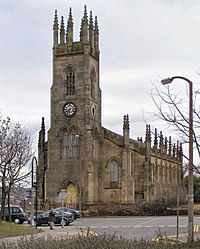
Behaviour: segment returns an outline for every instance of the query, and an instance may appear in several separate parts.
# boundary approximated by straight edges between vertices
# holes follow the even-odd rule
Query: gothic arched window
[[[109,164],[109,177],[110,187],[117,187],[119,183],[119,166],[117,161],[116,160],[112,160]]]
[[[68,130],[64,130],[62,137],[61,150],[61,154],[63,159],[78,159],[79,157],[79,136],[78,132],[74,129],[73,129],[69,131]]]
[[[66,94],[69,95],[74,95],[75,93],[75,75],[72,67],[71,66],[67,68],[66,73]]]

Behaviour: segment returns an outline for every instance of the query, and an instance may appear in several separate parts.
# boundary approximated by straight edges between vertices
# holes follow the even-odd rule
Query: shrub
[[[110,204],[104,205],[106,204],[102,205],[101,204],[97,205],[93,205],[87,206],[83,212],[83,216],[105,216],[103,215],[112,216],[128,216],[147,215],[164,215],[167,209],[167,205],[162,203],[136,203],[134,204],[123,204],[119,205],[115,204],[109,205]]]
[[[120,237],[113,235],[104,235],[106,234],[98,236],[91,236],[85,237],[78,235],[71,238],[61,239],[60,240],[49,237],[47,239],[43,238],[45,237],[26,240],[26,239],[21,240],[15,243],[4,243],[0,242],[0,249],[22,249],[20,248],[27,249],[68,249],[66,248],[73,249],[131,249],[189,249],[187,248],[200,249],[200,240],[196,241],[192,243],[185,243],[175,242],[173,243],[169,241],[162,242],[155,242],[144,240],[136,241],[138,240],[130,240]]]

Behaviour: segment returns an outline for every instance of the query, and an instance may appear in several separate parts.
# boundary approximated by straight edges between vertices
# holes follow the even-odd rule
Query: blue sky
[[[81,1],[49,0],[0,0],[0,28],[1,32],[0,49],[0,109],[3,115],[23,124],[32,133],[36,143],[42,117],[44,115],[48,129],[50,116],[50,89],[52,82],[52,28],[55,8],[57,9],[59,18],[63,15],[66,21],[70,5],[72,9],[76,41],[78,39],[80,24],[85,3],[89,11],[92,10],[94,15],[98,16],[100,35],[100,83],[102,91],[102,108],[103,126],[120,133],[122,132],[122,116],[129,113],[131,125],[131,134],[133,138],[144,136],[145,128],[144,119],[155,126],[151,113],[153,109],[153,104],[149,94],[153,83],[159,84],[160,79],[175,75],[181,75],[189,78],[197,85],[199,84],[200,60],[200,1],[192,0],[126,0],[122,1],[116,0]]]

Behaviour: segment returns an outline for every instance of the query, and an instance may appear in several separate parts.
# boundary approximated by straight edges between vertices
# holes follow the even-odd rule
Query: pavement
[[[179,235],[178,239],[177,236],[169,236],[169,240],[170,239],[176,240],[182,242],[187,242],[188,240],[188,234],[186,233],[182,234],[179,234]],[[194,232],[194,236],[193,239],[194,237],[194,241],[197,240],[199,240],[200,238],[200,231],[196,232]]]
[[[164,236],[162,237],[161,235],[160,237],[158,236],[155,238],[151,240],[157,241],[162,240],[175,242],[177,241],[185,243],[188,241],[188,233],[183,233],[179,234],[179,235],[177,239],[177,235],[173,235],[164,237]],[[200,240],[200,231],[194,231],[194,238],[193,236],[194,241],[196,240]]]
[[[66,226],[62,228],[61,226],[55,226],[53,231],[49,229],[51,228],[47,227],[38,228],[42,230],[42,232],[35,234],[25,235],[13,237],[3,238],[1,238],[0,242],[17,242],[18,240],[25,239],[29,240],[30,239],[43,237],[46,238],[50,237],[60,239],[67,238],[78,235],[85,236],[88,234],[92,235],[93,232],[86,229],[80,228],[76,226],[77,227],[70,226]]]

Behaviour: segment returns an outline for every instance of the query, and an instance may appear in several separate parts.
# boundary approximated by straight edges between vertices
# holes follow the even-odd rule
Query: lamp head
[[[169,84],[173,81],[173,78],[167,78],[162,80],[161,79],[161,83],[164,85]]]

